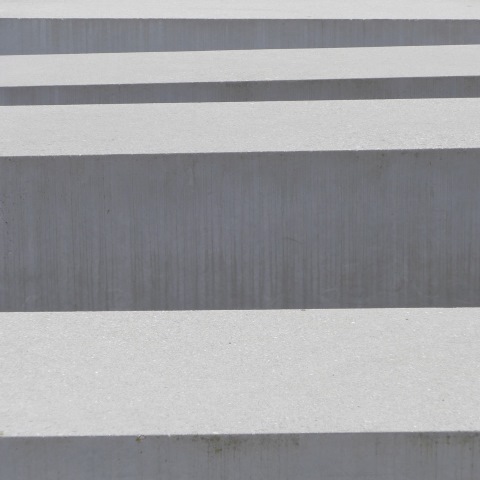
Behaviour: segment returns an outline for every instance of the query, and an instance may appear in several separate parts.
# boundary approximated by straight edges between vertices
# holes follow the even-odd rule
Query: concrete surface
[[[5,18],[109,18],[129,18],[212,19],[346,19],[409,19],[413,20],[428,19],[453,19],[480,20],[480,6],[477,0],[405,0],[401,2],[393,0],[323,0],[319,2],[315,0],[300,0],[280,2],[273,0],[244,0],[240,3],[236,0],[167,0],[160,2],[156,0],[85,0],[81,2],[74,0],[44,0],[40,2],[33,0],[0,0],[0,15]]]
[[[113,480],[148,480],[161,478],[167,480],[223,480],[227,479],[304,480],[364,480],[471,480],[479,477],[480,438],[478,434],[450,432],[441,433],[303,434],[237,436],[220,435],[208,436],[155,436],[39,438],[0,438],[0,475],[9,480],[50,480],[55,477],[64,480]]]
[[[395,45],[469,44],[480,42],[480,7],[477,1],[460,0],[384,1],[378,0],[362,1],[352,0],[319,2],[311,0],[279,3],[273,0],[239,2],[214,0],[200,2],[192,0],[157,2],[152,0],[100,1],[63,1],[1,0],[0,5],[0,54],[81,53],[106,52],[277,48],[344,47]]]
[[[2,389],[0,400],[0,421],[4,437],[39,437],[159,435],[268,434],[399,432],[478,432],[480,428],[480,348],[480,308],[466,309],[426,309],[267,311],[144,312],[0,313],[0,350]]]
[[[103,103],[144,103],[167,102],[299,100],[380,98],[480,97],[480,45],[461,45],[457,46],[391,47],[336,49],[323,49],[138,53],[102,54],[0,56],[0,105]]]
[[[379,480],[389,479],[468,480],[480,474],[480,381],[477,373],[480,366],[480,309],[414,310],[361,310],[202,312],[149,312],[0,314],[0,349],[2,392],[0,399],[0,477],[10,480],[94,479],[215,479],[236,478],[356,480],[360,478]]]
[[[476,241],[480,236],[480,162],[480,100],[435,100],[233,104],[77,106],[67,107],[3,107],[0,168],[0,259],[0,311],[277,308],[479,306],[480,256]]]
[[[454,149],[480,149],[480,98],[470,99],[454,99],[291,102],[111,105],[49,106],[30,106],[0,107],[0,157],[33,156],[140,154],[175,154],[277,152]]]
[[[326,80],[392,78],[443,77],[476,77],[480,75],[480,45],[449,45],[443,46],[351,48],[323,49],[304,49],[237,51],[172,52],[62,55],[0,56],[0,87],[29,86],[139,84],[162,83],[160,84],[227,82],[253,82],[295,80]]]

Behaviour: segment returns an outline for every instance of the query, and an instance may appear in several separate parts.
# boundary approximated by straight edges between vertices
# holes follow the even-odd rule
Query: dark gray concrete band
[[[480,19],[430,19],[426,18],[410,19],[260,19],[199,19],[77,18],[0,18],[0,55],[89,53],[100,52],[142,52],[158,51],[304,48],[390,46],[410,45],[480,44]]]
[[[154,84],[69,85],[19,87],[0,87],[0,105],[6,106],[23,105],[113,104],[126,103],[154,103],[272,101],[372,99],[433,98],[469,98],[480,97],[480,76],[474,77],[385,78],[373,79],[351,79],[288,81],[256,81]]]
[[[480,251],[476,245],[480,234],[479,149],[433,150],[409,151],[311,152],[45,157],[5,157],[0,159],[0,210],[2,225],[0,240],[0,307],[1,311],[298,308],[469,306],[479,305],[480,277]]]
[[[357,480],[359,476],[373,480],[397,479],[448,480],[469,480],[480,477],[480,437],[479,433],[457,432],[426,433],[372,433],[253,435],[203,435],[168,436],[92,437],[0,438],[0,477],[9,480],[50,480],[55,477],[64,480],[107,480],[119,478],[130,480],[161,478],[172,480],[212,480],[258,478],[269,480],[310,480],[318,478],[333,480]]]

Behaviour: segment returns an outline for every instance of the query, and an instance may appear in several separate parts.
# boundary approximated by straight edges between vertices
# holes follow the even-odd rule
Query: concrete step
[[[0,360],[2,367],[2,394],[0,398],[0,478],[11,480],[63,480],[165,478],[169,480],[184,479],[264,478],[268,480],[327,478],[333,480],[384,479],[463,480],[480,477],[480,382],[478,372],[480,361],[480,309],[410,310],[376,310],[201,312],[0,313]]]
[[[233,101],[304,100],[387,98],[469,97],[480,96],[480,45],[462,45],[455,46],[400,47],[372,48],[187,52],[13,56],[0,57],[0,105],[131,103]]]
[[[46,0],[0,0],[0,54],[35,54],[191,50],[201,50],[270,48],[354,47],[400,45],[467,44],[480,43],[480,3],[470,0],[360,0],[326,1],[298,0],[286,2],[271,0],[245,0],[241,2],[230,0],[170,0],[161,2],[152,0]]]
[[[0,107],[0,259],[0,311],[70,310],[112,310],[474,306],[479,304],[480,278],[480,188],[480,99],[169,104]]]

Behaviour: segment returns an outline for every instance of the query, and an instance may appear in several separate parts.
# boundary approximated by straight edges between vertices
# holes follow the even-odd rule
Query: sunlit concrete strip
[[[102,310],[278,308],[475,306],[479,304],[480,278],[480,188],[480,99],[225,103],[0,107],[0,259],[0,310]]]
[[[480,4],[475,0],[342,0],[299,0],[284,2],[273,0],[182,0],[156,1],[152,0],[41,0],[0,0],[0,54],[79,53],[106,52],[280,48],[345,47],[400,45],[466,44],[480,43]]]
[[[14,56],[0,56],[0,105],[137,103],[231,101],[304,100],[383,98],[480,97],[480,45],[464,45],[459,46],[395,47],[337,49],[326,49],[184,52]]]
[[[147,478],[184,479],[264,478],[268,480],[326,478],[334,480],[384,479],[468,480],[480,477],[480,376],[480,309],[362,310],[307,311],[128,312],[0,314],[0,353],[2,393],[0,397],[0,477],[11,480],[82,480],[86,478],[138,480]]]

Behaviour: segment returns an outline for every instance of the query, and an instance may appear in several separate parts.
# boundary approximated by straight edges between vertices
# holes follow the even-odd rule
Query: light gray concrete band
[[[419,78],[466,77],[480,76],[480,45],[445,45],[439,46],[296,49],[194,51],[170,52],[148,52],[60,55],[0,55],[0,87],[69,86],[151,84],[177,84],[282,81]]]
[[[0,259],[0,307],[1,311],[292,308],[478,306],[480,286],[480,190],[478,186],[480,170],[479,149],[434,149],[417,151],[307,152],[169,155],[81,156],[67,157],[4,157],[0,159]]]
[[[480,43],[480,19],[310,19],[200,19],[70,18],[0,18],[0,55],[111,52],[134,52],[200,50],[272,49],[280,48],[353,47],[407,45],[427,45],[472,44]]]
[[[480,432],[480,379],[478,372],[480,361],[480,308],[455,308],[451,309],[344,309],[299,310],[68,312],[0,313],[0,355],[2,386],[0,401],[0,420],[3,438],[136,436],[191,435],[230,435],[404,432],[453,432],[476,433]]]
[[[220,19],[303,19],[307,18],[320,19],[324,18],[329,19],[384,19],[480,19],[480,5],[470,0],[405,0],[401,3],[394,0],[324,0],[320,2],[313,0],[301,0],[282,2],[275,0],[212,0],[165,0],[161,2],[154,0],[81,0],[44,0],[40,3],[35,0],[0,0],[0,14],[8,18],[117,18]]]
[[[85,105],[0,107],[0,157],[5,158],[21,156],[43,157],[56,156],[171,154],[192,154],[215,153],[361,151],[372,150],[385,151],[402,150],[480,149],[480,98],[454,99],[379,100],[215,103]]]

